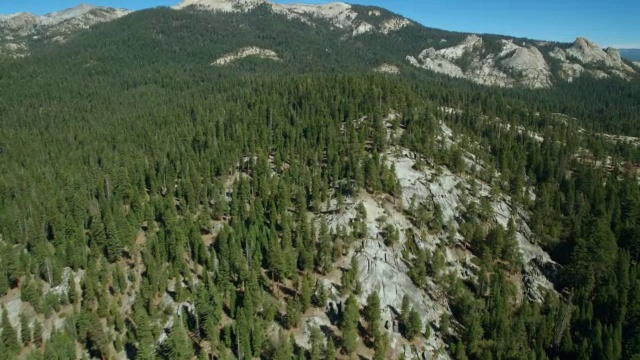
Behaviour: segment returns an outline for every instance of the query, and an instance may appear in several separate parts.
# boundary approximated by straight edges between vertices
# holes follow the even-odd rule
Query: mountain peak
[[[269,2],[265,0],[185,0],[173,7],[176,9],[182,9],[193,6],[200,9],[227,12],[244,11],[248,11],[261,4]]]
[[[67,36],[79,29],[86,29],[96,24],[113,20],[129,14],[130,10],[98,6],[84,3],[74,7],[46,14],[41,16],[31,13],[23,12],[7,15],[0,15],[0,31],[8,35],[4,43],[0,41],[0,53],[4,52],[13,57],[21,57],[29,54],[29,39],[48,39],[57,42],[64,42]]]
[[[44,15],[43,19],[43,23],[48,25],[52,25],[74,18],[81,16],[96,8],[97,7],[89,4],[80,4],[80,5],[60,11],[54,12]]]
[[[592,41],[585,37],[577,37],[574,43],[574,45],[579,46],[585,48],[598,49],[599,47],[596,43]]]
[[[198,10],[221,12],[248,12],[263,4],[269,7],[272,12],[289,18],[298,20],[308,24],[313,24],[315,19],[324,19],[329,21],[333,27],[345,30],[351,30],[353,36],[375,32],[386,34],[399,30],[412,24],[410,20],[397,16],[386,19],[376,26],[363,20],[359,13],[349,4],[342,2],[333,2],[321,4],[310,4],[298,3],[286,4],[276,3],[269,0],[184,0],[173,8],[178,10],[192,7]],[[382,15],[378,12],[369,11],[370,14]]]
[[[14,14],[4,15],[0,15],[0,27],[5,27],[14,30],[21,29],[33,26],[37,22],[39,18],[36,14],[31,13],[27,12],[20,12]]]

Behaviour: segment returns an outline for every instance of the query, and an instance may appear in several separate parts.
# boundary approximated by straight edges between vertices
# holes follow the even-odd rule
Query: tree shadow
[[[137,358],[138,350],[136,346],[132,343],[131,342],[127,342],[124,347],[125,352],[128,359],[135,359]]]

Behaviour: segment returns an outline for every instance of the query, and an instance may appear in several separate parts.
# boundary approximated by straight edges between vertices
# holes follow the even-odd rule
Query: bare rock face
[[[56,31],[71,30],[77,28],[86,28],[101,22],[111,21],[130,13],[129,10],[95,6],[87,4],[83,4],[76,7],[40,16],[29,13],[19,13],[10,15],[0,16],[0,30],[22,30],[27,34],[33,33],[37,30],[42,31]]]
[[[39,18],[36,14],[20,12],[22,13],[11,14],[11,15],[0,16],[0,28],[3,28],[11,30],[27,30],[37,24]]]
[[[362,203],[367,212],[366,221],[368,235],[361,245],[357,245],[344,260],[355,256],[358,263],[359,272],[357,277],[363,291],[357,295],[358,302],[364,307],[368,295],[374,292],[379,295],[383,325],[389,336],[392,354],[398,355],[406,352],[398,324],[403,297],[407,296],[411,305],[419,314],[423,323],[423,331],[431,324],[439,324],[440,315],[449,311],[446,298],[442,297],[437,299],[415,285],[408,275],[410,268],[402,253],[402,246],[389,247],[382,242],[381,233],[387,224],[392,225],[399,229],[401,246],[406,240],[404,230],[414,227],[406,217],[390,203],[373,197],[366,193],[361,193],[358,197],[350,201],[342,213],[328,215],[326,219],[330,227],[334,229],[338,226],[348,226],[356,216],[356,204]],[[430,358],[446,360],[449,356],[445,353],[439,353],[438,350],[445,345],[439,333],[433,332],[417,350],[421,354],[428,354]],[[346,299],[340,296],[333,283],[324,284],[332,295],[328,308],[328,314],[339,314]],[[324,322],[324,315],[314,315],[308,321],[315,324]],[[419,244],[430,248],[434,246],[430,239],[426,239]],[[306,337],[304,333],[297,342],[306,347]],[[432,283],[435,293],[444,294],[436,289]]]
[[[374,69],[374,72],[392,74],[399,74],[400,70],[397,66],[390,64],[385,63]]]
[[[579,77],[586,70],[582,66],[578,64],[568,63],[563,63],[561,66],[560,76],[569,82],[573,82],[573,80]]]
[[[363,240],[355,244],[348,254],[336,264],[336,268],[348,268],[352,255],[356,259],[359,271],[356,277],[362,290],[357,296],[358,301],[363,307],[369,294],[376,292],[380,299],[383,327],[389,336],[391,357],[396,358],[403,354],[408,358],[448,359],[447,353],[439,350],[446,346],[441,333],[432,330],[429,339],[421,339],[419,343],[409,344],[400,335],[398,323],[402,301],[405,296],[421,318],[424,332],[427,326],[438,328],[442,314],[451,314],[449,303],[441,284],[434,278],[428,277],[423,287],[417,287],[410,277],[411,262],[415,255],[402,250],[412,245],[432,253],[437,249],[444,250],[445,264],[439,275],[451,274],[469,281],[476,281],[478,268],[473,262],[474,254],[463,245],[464,240],[459,231],[463,220],[464,204],[472,202],[479,208],[482,201],[488,200],[491,205],[491,223],[507,228],[511,219],[515,224],[517,247],[523,266],[520,275],[522,296],[538,302],[544,301],[545,291],[553,292],[553,275],[558,266],[536,243],[535,236],[528,225],[529,215],[525,210],[513,205],[509,196],[494,193],[489,184],[476,180],[473,187],[464,174],[455,174],[446,167],[437,168],[415,153],[401,147],[396,147],[388,150],[383,156],[389,166],[393,165],[399,183],[402,188],[402,199],[393,200],[372,195],[364,191],[346,200],[346,206],[340,211],[329,211],[314,218],[316,222],[324,221],[334,230],[340,226],[349,230],[357,216],[356,206],[361,203],[365,210],[367,234]],[[304,331],[296,340],[302,346],[308,346],[308,334],[311,327],[330,326],[327,320],[336,317],[342,310],[345,299],[340,293],[338,276],[323,279],[324,285],[330,295],[326,312],[312,314],[305,321]],[[446,231],[429,230],[412,222],[403,211],[414,206],[423,207],[430,211],[438,207],[442,216],[442,223],[452,227]],[[398,230],[399,238],[396,244],[389,246],[384,243],[384,231],[389,224]],[[441,137],[446,146],[454,146],[456,138],[450,128],[441,123]],[[466,163],[481,168],[484,164],[468,152],[463,158]],[[413,234],[410,243],[407,233]],[[329,208],[337,206],[333,201]],[[533,132],[528,136],[539,136]],[[424,165],[417,168],[418,162]]]
[[[506,228],[511,218],[516,225],[516,238],[518,242],[518,248],[524,265],[523,274],[528,280],[525,287],[528,296],[535,301],[543,301],[539,288],[553,289],[552,280],[546,277],[544,268],[552,268],[557,266],[548,255],[537,245],[532,232],[527,224],[529,220],[528,216],[524,210],[512,206],[509,198],[503,195],[491,196],[491,189],[488,185],[477,181],[477,192],[470,191],[471,187],[466,180],[445,168],[438,173],[431,169],[418,170],[414,169],[415,161],[408,152],[387,155],[389,162],[394,164],[399,181],[402,187],[405,207],[412,203],[410,199],[414,198],[417,204],[431,208],[437,204],[441,210],[443,222],[452,224],[456,229],[454,238],[461,242],[462,238],[457,232],[463,198],[479,203],[482,198],[490,199],[493,210],[493,218],[495,222]],[[471,254],[461,256],[450,253],[448,257],[449,271],[453,271],[463,278],[470,277],[465,275],[474,266],[469,260]],[[427,238],[423,239],[425,247],[432,248],[438,243],[444,243],[448,241],[442,233],[433,238]],[[399,222],[397,228],[404,229]],[[468,162],[474,162],[470,157]]]
[[[173,8],[178,9],[182,9],[193,6],[193,7],[204,10],[209,10],[227,12],[244,12],[249,11],[266,2],[263,0],[185,0]]]
[[[519,46],[510,41],[502,41],[503,51],[499,54],[485,54],[483,46],[483,39],[476,35],[471,35],[458,45],[438,50],[431,48],[423,50],[417,59],[411,56],[406,58],[413,65],[428,70],[458,78],[465,78],[479,84],[503,87],[509,87],[520,85],[530,88],[547,88],[552,86],[551,73],[542,53],[536,48],[532,46]],[[462,58],[466,57],[466,64],[464,70],[461,66]],[[509,71],[502,71],[505,67]]]
[[[451,47],[442,49],[437,51],[433,48],[429,48],[422,51],[416,60],[413,56],[407,56],[407,60],[413,65],[427,70],[457,78],[463,78],[467,77],[463,70],[454,62],[464,55],[473,51],[474,47],[478,46],[482,44],[482,39],[474,35],[470,35],[461,44]]]
[[[556,47],[553,51],[549,52],[549,56],[558,60],[565,62],[567,61],[565,51],[561,49]]]
[[[517,49],[512,57],[503,61],[502,63],[509,68],[521,73],[527,80],[531,88],[546,88],[551,86],[551,73],[542,53],[535,47],[530,46],[528,47],[521,47]]]
[[[616,49],[609,47],[611,48],[607,48],[606,52],[607,54],[613,61],[617,63],[621,63],[622,61],[622,59],[619,51]]]
[[[405,18],[395,17],[384,21],[381,26],[380,31],[381,33],[386,34],[397,31],[407,26],[411,26],[411,21]]]
[[[600,80],[609,78],[610,76],[605,72],[601,70],[589,70],[588,73],[597,79],[601,79]]]
[[[5,51],[15,57],[28,55],[27,37],[39,38],[48,36],[56,33],[55,42],[63,42],[68,35],[77,30],[88,28],[99,23],[111,21],[131,13],[129,10],[106,7],[95,6],[87,4],[83,4],[76,7],[40,16],[29,13],[20,13],[4,16],[0,16],[0,33],[15,41],[5,45]]]
[[[265,0],[185,0],[174,8],[179,10],[192,7],[201,10],[206,10],[220,12],[249,12],[261,5],[267,6],[275,13],[283,15],[290,19],[296,19],[312,25],[315,19],[323,19],[329,21],[334,27],[352,31],[352,36],[375,32],[384,34],[388,34],[414,24],[405,18],[395,17],[385,20],[378,28],[358,18],[358,14],[351,5],[340,2],[335,2],[324,4],[302,4],[298,3],[288,4],[283,4]]]
[[[610,65],[613,60],[609,56],[609,55],[596,44],[587,39],[582,37],[578,37],[574,43],[573,46],[566,50],[566,54],[572,56],[582,62],[587,64],[592,63],[596,63],[601,62]]]
[[[594,43],[587,39],[583,37],[578,37],[571,48],[567,49],[566,53],[576,58],[584,63],[594,63],[600,61],[605,61],[608,59],[608,55]]]
[[[610,47],[606,51],[602,49],[596,44],[585,38],[579,36],[571,47],[565,51],[568,57],[573,57],[584,64],[603,65],[614,70],[617,70],[629,73],[635,73],[635,70],[622,61],[619,51]]]
[[[570,82],[587,72],[598,79],[605,79],[614,76],[629,80],[637,72],[634,68],[624,62],[618,50],[611,48],[604,50],[594,43],[584,38],[578,38],[572,46],[566,49],[556,48],[548,53],[548,57],[560,61],[560,67],[555,74],[553,73],[544,55],[537,46],[549,46],[543,42],[515,44],[512,40],[501,40],[502,50],[498,53],[487,53],[482,39],[476,35],[470,35],[457,45],[438,50],[431,48],[425,49],[416,57],[410,55],[405,58],[413,66],[457,78],[464,78],[479,84],[502,87],[522,86],[534,89],[552,87],[554,74],[564,80]]]
[[[212,65],[220,66],[224,66],[245,58],[250,57],[255,57],[265,59],[269,59],[275,61],[281,61],[276,52],[266,49],[262,49],[254,46],[243,48],[237,51],[223,56],[212,63]]]

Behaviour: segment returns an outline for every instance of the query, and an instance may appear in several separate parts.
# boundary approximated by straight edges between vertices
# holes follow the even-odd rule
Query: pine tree
[[[68,291],[67,295],[70,303],[74,304],[76,303],[78,299],[76,285],[72,275],[70,276],[67,283]]]
[[[273,357],[274,360],[293,360],[293,344],[289,340],[285,333],[281,330],[278,336],[279,342],[276,347]]]
[[[312,287],[312,279],[308,273],[303,279],[301,287],[301,303],[303,312],[307,310],[311,304],[313,294]]]
[[[324,347],[322,342],[324,336],[319,328],[315,327],[311,328],[310,341],[311,348],[310,353],[310,360],[321,360],[324,352]]]
[[[186,360],[194,357],[193,348],[191,345],[191,341],[188,337],[180,316],[174,315],[174,320],[171,332],[167,340],[168,350],[168,358],[171,360]]]
[[[0,270],[0,297],[5,295],[9,289],[10,287],[8,276],[7,277],[6,271],[2,270]]]
[[[467,360],[468,358],[466,354],[465,346],[464,345],[460,339],[457,344],[455,346],[454,355],[454,359],[459,360]]]
[[[317,281],[316,286],[314,299],[314,303],[316,307],[320,307],[321,308],[325,306],[327,301],[327,291],[321,281]]]
[[[31,330],[29,325],[29,321],[25,313],[21,311],[20,316],[20,337],[23,345],[26,347],[31,343],[32,337]]]
[[[381,326],[380,299],[377,292],[372,291],[367,298],[367,303],[365,307],[364,312],[365,319],[368,324],[368,328],[369,336],[374,339],[377,339],[379,331]]]
[[[400,314],[400,319],[403,324],[406,324],[408,321],[409,315],[411,308],[409,297],[405,294],[402,299]]]
[[[382,360],[387,358],[387,354],[389,346],[389,341],[387,333],[383,332],[378,336],[376,338],[374,344],[374,349],[375,351],[373,359],[376,360]]]
[[[327,344],[325,354],[325,359],[328,360],[335,360],[336,358],[336,351],[334,342],[332,337],[329,337],[328,341],[327,339]]]
[[[250,340],[250,327],[247,317],[246,319],[245,308],[239,308],[237,312],[235,327],[236,343],[238,355],[238,358],[243,359],[248,359],[252,357],[252,350]]]
[[[412,309],[409,313],[408,319],[405,325],[405,337],[410,340],[412,340],[421,332],[422,326],[422,321],[419,314],[416,310]]]
[[[155,359],[155,353],[153,343],[153,339],[145,337],[138,341],[139,342],[136,355],[138,359],[145,360],[151,360]]]
[[[341,324],[341,329],[343,333],[342,345],[347,354],[351,354],[357,349],[357,338],[358,336],[357,329],[359,317],[359,311],[357,301],[354,295],[350,295],[346,302]]]
[[[17,355],[20,350],[20,343],[18,340],[17,332],[12,325],[9,320],[8,313],[3,305],[1,309],[2,313],[2,331],[1,338],[2,344],[4,348],[5,353],[11,356]]]
[[[319,241],[317,255],[316,265],[320,270],[325,275],[329,273],[333,268],[333,260],[332,256],[333,250],[333,245],[329,231],[326,221],[322,221],[319,232]]]
[[[34,323],[33,336],[33,340],[34,344],[38,346],[42,346],[43,342],[42,326],[40,322],[37,320],[35,320]]]

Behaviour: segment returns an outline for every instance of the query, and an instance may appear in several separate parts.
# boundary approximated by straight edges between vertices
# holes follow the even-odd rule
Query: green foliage
[[[61,331],[54,331],[44,346],[44,358],[47,359],[58,360],[71,359],[76,358],[76,345],[71,335]]]
[[[32,340],[32,336],[31,329],[29,324],[29,320],[25,313],[21,312],[19,317],[20,321],[20,339],[23,345],[23,346],[28,347],[30,344]]]
[[[380,299],[378,293],[374,291],[375,292],[371,292],[367,298],[367,302],[363,312],[365,321],[368,323],[368,328],[369,336],[374,339],[378,338],[379,333],[381,330],[381,320]]]
[[[406,208],[418,230],[434,236],[446,228],[451,245],[457,241],[454,220],[480,260],[477,285],[448,278],[443,245],[432,253],[413,246],[419,232],[408,237],[405,251],[413,283],[425,290],[430,279],[443,284],[454,316],[443,314],[438,327],[455,358],[635,358],[640,352],[640,286],[637,263],[640,259],[640,187],[623,165],[601,170],[594,161],[608,157],[631,168],[640,161],[638,148],[604,139],[597,130],[638,135],[640,87],[637,82],[581,78],[545,91],[487,88],[406,68],[396,77],[369,74],[371,68],[385,62],[405,63],[405,55],[461,41],[466,35],[412,25],[388,35],[343,36],[347,32],[288,20],[263,8],[251,13],[215,13],[161,9],[139,12],[75,35],[64,44],[36,47],[28,58],[0,61],[2,95],[0,129],[0,296],[15,291],[41,315],[53,316],[64,307],[65,299],[42,290],[59,285],[68,268],[74,276],[84,271],[80,287],[69,286],[68,299],[73,305],[65,332],[55,332],[44,345],[42,323],[34,321],[32,346],[42,347],[43,359],[75,359],[77,343],[93,357],[112,357],[111,348],[137,349],[138,358],[191,358],[195,352],[189,335],[209,341],[213,358],[254,357],[286,359],[304,355],[284,333],[271,346],[267,329],[274,320],[293,330],[310,304],[324,307],[328,294],[316,277],[329,274],[354,243],[368,238],[366,206],[359,202],[354,223],[332,229],[317,214],[344,211],[362,190]],[[398,144],[416,155],[416,170],[447,168],[468,180],[473,191],[485,183],[494,190],[479,202],[465,201],[465,215],[444,220],[442,207],[416,203],[402,205],[402,189],[387,156]],[[507,275],[517,279],[522,269],[516,229],[525,225],[510,220],[506,230],[494,223],[492,201],[502,194],[510,196],[512,206],[532,214],[529,224],[536,239],[561,267],[543,270],[572,295],[558,300],[551,295],[540,304],[516,297]],[[359,314],[355,297],[361,287],[355,256],[341,278],[341,294],[349,297],[340,325],[344,350],[353,354],[357,345]],[[158,309],[158,301],[166,296],[195,304],[195,313],[176,317],[164,352],[153,349],[170,309]],[[210,67],[211,60],[248,44],[275,50],[282,62],[246,59],[226,68]],[[380,302],[372,293],[363,312],[378,360],[389,355],[388,340],[380,329]],[[400,311],[404,336],[417,338],[423,325],[406,297]],[[3,319],[2,352],[15,355],[20,350],[16,331]],[[397,246],[401,229],[388,225],[383,232],[386,244]],[[459,140],[453,147],[441,138],[441,122],[448,125]],[[356,7],[360,17],[376,25],[393,15],[370,16],[366,8]],[[486,36],[485,52],[499,53],[501,37]],[[320,335],[314,331],[311,358],[321,357]],[[335,358],[335,340],[329,337],[324,357]],[[592,151],[595,160],[577,158],[579,148]],[[392,122],[384,120],[390,108],[403,115]],[[517,130],[521,128],[541,134],[542,143]],[[468,154],[476,155],[481,166],[466,166]],[[124,301],[136,298],[131,310],[120,313]],[[403,134],[388,138],[387,125]],[[27,327],[22,325],[21,340],[27,346]],[[559,323],[559,313],[568,313],[566,325]],[[285,317],[280,316],[282,300],[287,302]],[[463,110],[444,113],[442,107]]]
[[[389,350],[389,341],[387,333],[384,332],[375,338],[374,347],[375,352],[373,358],[375,360],[382,360],[387,358],[387,354]]]
[[[174,322],[167,340],[167,357],[171,360],[182,360],[191,359],[194,355],[193,349],[191,345],[191,341],[187,335],[185,328],[180,317],[175,317]]]
[[[391,224],[387,224],[384,229],[384,240],[386,245],[388,246],[392,246],[396,244],[399,240],[399,231],[395,226]]]
[[[317,280],[316,287],[314,294],[314,305],[317,307],[323,308],[326,304],[328,296],[327,292],[322,282]]]
[[[324,336],[319,328],[315,327],[311,329],[310,340],[311,349],[310,354],[310,360],[319,360],[323,359],[323,355],[325,351],[323,341]]]
[[[422,325],[422,321],[419,314],[416,310],[412,309],[408,314],[406,323],[404,325],[404,334],[406,338],[410,340],[414,339],[417,335],[421,333]]]
[[[347,299],[345,305],[345,309],[340,322],[340,328],[342,331],[342,344],[343,348],[347,354],[351,354],[356,350],[357,346],[359,316],[359,310],[356,298],[351,294]]]
[[[328,360],[335,360],[336,358],[336,351],[333,339],[330,336],[328,340],[327,339],[327,344],[325,354],[325,359]]]
[[[41,346],[43,342],[42,327],[41,323],[35,319],[33,329],[33,343],[38,346]]]
[[[2,316],[2,333],[0,336],[0,340],[2,344],[2,349],[7,357],[11,358],[19,354],[20,348],[20,343],[18,340],[17,332],[10,322],[7,311],[4,306],[1,308]]]
[[[359,282],[357,278],[359,273],[359,269],[356,257],[355,258],[355,254],[351,259],[350,264],[350,268],[342,273],[341,282],[341,292],[344,296],[353,292],[356,292],[359,287]]]

